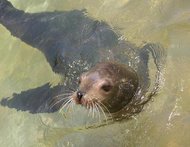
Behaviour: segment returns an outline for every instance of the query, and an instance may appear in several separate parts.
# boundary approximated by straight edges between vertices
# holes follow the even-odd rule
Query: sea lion
[[[0,23],[9,30],[11,34],[31,46],[38,49],[44,54],[52,69],[56,73],[58,73],[67,77],[66,84],[67,87],[74,87],[78,76],[87,70],[86,77],[87,79],[83,78],[84,74],[81,78],[81,83],[79,87],[80,91],[76,92],[71,96],[76,103],[88,104],[85,97],[92,98],[92,96],[101,100],[102,104],[107,106],[110,113],[115,113],[121,110],[122,108],[131,104],[143,104],[149,100],[158,90],[160,77],[162,74],[162,66],[165,62],[165,54],[161,45],[150,43],[148,43],[139,48],[126,40],[121,39],[121,35],[109,26],[106,22],[102,21],[96,20],[88,16],[86,10],[59,11],[36,13],[27,13],[22,10],[17,10],[8,0],[0,0]],[[148,97],[144,97],[147,92],[150,85],[150,81],[148,69],[149,55],[151,52],[157,69],[156,74],[156,82],[152,82],[154,86]],[[109,91],[111,87],[111,95],[100,92],[102,82],[106,77],[110,83],[106,86],[102,85],[104,89]],[[128,84],[119,82],[122,76],[124,77],[124,82],[127,78],[132,79],[132,87]],[[9,99],[3,105],[17,108],[18,105],[13,103],[9,104]],[[36,108],[30,111],[34,113],[45,112],[41,108]],[[24,97],[20,98],[17,94],[16,98],[19,101],[23,101]],[[23,109],[20,106],[19,109],[24,111],[32,108],[28,107]],[[92,95],[96,93],[100,95],[97,97]],[[90,81],[91,85],[83,84]],[[95,70],[105,67],[103,71],[99,70]],[[47,102],[45,102],[44,106],[49,106]],[[36,95],[36,100],[41,100],[41,96],[38,99]],[[105,62],[97,65],[96,64],[98,62]],[[118,63],[108,62],[106,61],[114,61]],[[110,73],[104,76],[102,73]],[[93,78],[95,78],[95,82],[93,84]],[[27,106],[31,102],[26,102]],[[44,108],[48,112],[52,112],[45,108]],[[110,69],[108,68],[114,68],[119,70]],[[116,72],[111,74],[109,71]],[[27,91],[23,92],[26,96]],[[64,99],[61,103],[65,104]],[[94,65],[95,67],[88,71]],[[88,86],[91,90],[87,89]],[[45,94],[49,97],[48,93]],[[37,95],[43,95],[38,93]],[[111,99],[114,97],[114,101]]]
[[[88,108],[96,109],[95,108],[95,107],[99,108],[100,107],[106,111],[104,112],[109,111],[109,113],[115,113],[119,111],[128,104],[135,95],[136,92],[139,84],[138,77],[136,73],[132,68],[125,65],[114,62],[101,62],[103,63],[98,63],[98,64],[88,71],[82,74],[79,80],[79,86],[78,90],[70,97],[75,101],[76,104],[80,104]]]

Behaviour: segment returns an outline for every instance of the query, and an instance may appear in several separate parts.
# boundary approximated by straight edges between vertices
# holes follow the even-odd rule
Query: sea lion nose
[[[77,91],[77,97],[79,101],[81,100],[84,94],[80,91]]]

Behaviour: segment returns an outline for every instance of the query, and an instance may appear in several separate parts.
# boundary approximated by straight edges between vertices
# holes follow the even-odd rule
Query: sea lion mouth
[[[79,90],[78,91],[74,93],[74,97],[73,95],[72,98],[76,104],[78,104],[87,108],[88,110],[90,107],[94,107],[93,106],[96,101],[97,100],[93,99],[87,98],[89,99],[83,98],[85,97],[85,93]]]
[[[119,111],[129,104],[132,98],[131,99],[126,101],[127,100],[121,101],[116,101],[120,98],[114,97],[112,97],[101,100],[101,99],[97,97],[98,98],[85,97],[85,93],[80,91],[78,91],[76,92],[74,97],[72,97],[75,103],[84,107],[88,109],[93,109],[98,105],[99,108],[100,106],[103,111],[104,109],[104,112],[111,113],[109,114],[114,113],[115,113]]]

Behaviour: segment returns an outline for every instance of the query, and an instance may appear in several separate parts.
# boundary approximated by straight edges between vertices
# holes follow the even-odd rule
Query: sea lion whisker
[[[101,109],[99,110],[103,113],[106,123],[108,123],[107,117],[103,109],[100,105],[100,103],[97,103],[97,106]]]
[[[69,104],[65,107],[67,107],[66,110],[66,112],[68,112],[72,106],[72,99],[70,103],[67,103]]]
[[[96,111],[94,102],[92,102],[93,113],[93,117],[94,119],[94,115],[96,114],[95,111],[96,113],[95,109]]]
[[[53,99],[52,100],[50,104],[50,105],[55,102],[58,102],[69,99],[70,97],[71,96],[67,96],[65,97],[64,97]]]
[[[75,102],[74,104],[73,98],[71,102],[72,106],[72,111],[73,113]]]
[[[89,105],[89,114],[91,114],[91,116],[93,116],[93,106],[91,104],[87,104]],[[92,118],[93,118],[94,117],[92,117]]]
[[[68,108],[72,101],[72,99],[68,100],[68,101],[65,105],[64,107],[67,112],[68,110]]]
[[[67,97],[63,98],[54,103],[52,103],[54,102],[50,103],[50,109],[51,109],[57,104],[64,100],[66,101],[66,100],[70,98],[71,97]]]
[[[92,114],[92,118],[94,118],[93,114],[94,116],[93,112],[94,114],[93,101],[91,97],[89,101],[90,101],[92,102],[88,104],[89,108],[89,114],[93,113]]]
[[[97,112],[97,116],[100,124],[101,124],[101,120],[100,109],[95,102],[95,107]]]
[[[68,112],[70,108],[71,104],[71,102],[69,103],[65,106],[65,111]]]
[[[64,93],[54,96],[53,99],[58,98],[62,96],[68,96],[73,94],[73,92],[69,92],[71,93]]]
[[[70,104],[69,100],[68,103],[64,104],[65,105],[61,108],[59,112],[61,112],[64,108],[64,112],[67,113],[69,109],[70,105]]]
[[[99,122],[101,123],[100,117],[101,119],[100,115],[100,111],[99,108],[98,108],[96,103],[95,102],[95,107],[98,112]]]
[[[62,105],[60,110],[58,111],[61,112],[67,105],[68,104],[73,100],[71,99],[70,99],[65,103],[63,104],[65,105]]]
[[[53,102],[54,104],[54,101],[58,101],[59,102],[67,99],[71,96],[70,95],[66,95],[62,97],[60,96],[56,96],[51,99],[50,104],[50,106]]]
[[[64,103],[62,103],[61,107],[60,105],[60,110],[59,111],[63,110],[62,109],[65,105],[70,99],[69,97]]]
[[[89,109],[90,109],[90,104],[87,103],[86,108]]]
[[[99,101],[98,103],[102,106],[101,109],[103,107],[109,115],[108,117],[109,119],[107,120],[110,120],[110,118],[113,122],[113,118],[112,115],[108,109],[103,103]]]
[[[103,103],[99,101],[98,103],[102,105],[108,113],[109,114],[109,118],[110,116],[113,121],[113,119],[112,115],[108,109]]]
[[[61,95],[63,94],[52,97],[50,104],[54,102],[54,100],[61,99],[61,100],[66,99],[72,94],[73,93],[66,95]],[[64,97],[61,97],[62,96]]]
[[[88,110],[88,115],[89,117],[92,110],[91,106]]]

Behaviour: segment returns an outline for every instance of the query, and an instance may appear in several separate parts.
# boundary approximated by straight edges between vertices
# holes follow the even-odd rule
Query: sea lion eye
[[[101,87],[102,90],[106,92],[108,92],[112,89],[112,85],[108,84],[103,84]]]

